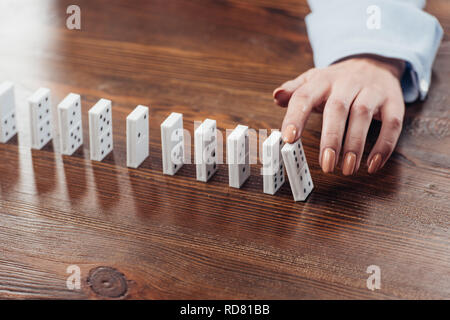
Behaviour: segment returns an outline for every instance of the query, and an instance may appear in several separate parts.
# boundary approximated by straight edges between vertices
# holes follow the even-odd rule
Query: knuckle
[[[330,101],[330,105],[335,111],[344,113],[348,112],[348,103],[342,99],[333,99]]]
[[[372,93],[374,95],[382,97],[386,97],[386,91],[382,85],[376,84],[372,84],[372,85],[368,87],[368,91]]]
[[[305,73],[305,77],[308,79],[310,79],[315,75],[317,74],[318,69],[316,68],[312,68],[310,69]]]
[[[292,97],[296,99],[299,99],[309,101],[310,97],[311,97],[310,93],[306,90],[302,90],[300,89],[302,88],[298,89],[294,92]]]
[[[352,112],[361,117],[368,117],[372,116],[372,110],[367,104],[359,103],[352,107]]]
[[[358,73],[351,72],[351,73],[346,75],[345,77],[345,81],[344,78],[342,81],[343,87],[353,87],[356,85],[354,84],[359,84],[362,82],[361,75]]]
[[[388,129],[395,131],[401,131],[403,123],[403,119],[402,118],[397,116],[393,116],[388,119],[387,122]]]

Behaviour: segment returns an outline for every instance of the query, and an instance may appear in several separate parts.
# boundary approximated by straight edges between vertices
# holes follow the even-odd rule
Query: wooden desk
[[[312,56],[303,19],[309,10],[305,1],[213,1],[189,0],[129,1],[81,0],[82,31],[70,31],[65,26],[66,8],[73,1],[32,1],[2,0],[0,6],[0,81],[10,79],[16,83],[19,136],[8,144],[0,144],[0,298],[101,298],[115,294],[123,298],[167,299],[252,298],[286,299],[317,298],[347,299],[450,298],[449,170],[450,166],[450,84],[450,3],[446,0],[430,0],[427,10],[439,18],[446,34],[434,66],[433,84],[427,102],[409,105],[401,139],[392,159],[378,175],[368,176],[364,165],[356,177],[322,174],[318,162],[321,115],[313,115],[308,124],[303,142],[316,188],[306,203],[294,203],[287,183],[276,196],[263,195],[260,165],[253,165],[251,179],[239,190],[229,188],[227,168],[223,164],[209,184],[196,182],[194,165],[187,165],[174,177],[162,175],[160,135],[160,123],[173,111],[184,113],[185,127],[192,132],[194,120],[215,119],[222,131],[244,124],[256,129],[279,128],[285,111],[274,106],[271,93],[277,85],[312,67]],[[41,85],[52,89],[55,115],[57,105],[70,91],[82,94],[85,145],[72,157],[61,156],[58,140],[39,151],[31,151],[26,98]],[[89,161],[87,110],[101,97],[113,100],[114,153],[101,163]],[[150,105],[151,121],[150,156],[139,169],[127,169],[126,164],[125,117],[138,104]],[[381,269],[381,290],[369,291],[366,286],[368,265],[378,265]],[[82,278],[81,290],[68,290],[66,268],[71,265],[79,265]],[[89,273],[101,266],[116,268],[117,273],[91,276],[90,286],[105,285],[96,295],[88,284]],[[373,144],[379,125],[371,127],[369,147]]]

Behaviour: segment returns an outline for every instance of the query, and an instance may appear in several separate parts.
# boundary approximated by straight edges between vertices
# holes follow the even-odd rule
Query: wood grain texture
[[[208,1],[204,0],[106,1],[78,1],[82,11],[82,31],[70,31],[65,28],[66,10],[71,1],[2,0],[0,4],[0,80],[10,79],[16,83],[16,92],[19,136],[0,147],[0,298],[106,298],[92,290],[87,281],[90,271],[101,266],[116,268],[127,280],[127,290],[122,299],[234,299],[238,298],[281,299],[349,299],[450,298],[450,235],[449,231],[450,151],[450,84],[450,3],[446,0],[429,1],[427,10],[438,17],[445,30],[445,37],[434,66],[433,82],[428,100],[408,106],[404,129],[393,157],[379,174],[368,177],[364,165],[358,176],[324,175],[318,164],[321,115],[312,115],[302,140],[316,188],[306,203],[294,203],[287,184],[274,196],[264,195],[259,165],[252,165],[252,177],[240,190],[229,188],[227,168],[223,164],[209,184],[196,182],[194,165],[185,165],[175,177],[162,176],[160,124],[172,111],[184,113],[185,128],[193,133],[193,120],[216,119],[219,130],[231,129],[241,123],[255,129],[279,128],[285,110],[274,107],[271,92],[281,83],[312,67],[312,56],[303,19],[309,11],[305,1]],[[52,89],[55,116],[57,103],[70,92],[81,93],[85,145],[72,157],[60,156],[58,143],[50,144],[40,151],[31,151],[26,98],[41,85]],[[101,163],[89,161],[87,110],[101,97],[113,100],[114,152]],[[125,117],[139,104],[150,105],[150,156],[139,169],[126,169]],[[66,289],[66,268],[73,263],[81,267],[83,281],[81,290]],[[366,288],[366,268],[373,264],[381,267],[382,288],[373,292]],[[370,130],[368,150],[376,138],[380,125],[374,124]]]

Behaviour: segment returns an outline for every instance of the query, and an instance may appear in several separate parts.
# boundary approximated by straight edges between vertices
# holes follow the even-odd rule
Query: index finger
[[[282,124],[283,142],[292,143],[300,138],[302,132],[311,112],[314,107],[319,105],[327,99],[330,91],[330,84],[326,81],[312,81],[305,84],[296,90],[293,93],[288,106],[287,111]]]

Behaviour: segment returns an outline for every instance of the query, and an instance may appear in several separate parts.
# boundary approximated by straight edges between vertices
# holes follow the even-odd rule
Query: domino
[[[281,153],[281,150],[283,146],[282,136],[280,131],[273,131],[269,137],[263,142],[263,193],[274,195],[285,182],[285,168]]]
[[[227,156],[229,172],[229,187],[240,188],[249,177],[250,175],[249,152],[249,145],[248,126],[238,125],[228,137],[227,140]]]
[[[183,118],[182,114],[173,112],[165,120],[161,125],[161,135],[162,153],[163,173],[169,175],[174,175],[183,166],[184,160],[184,141]]]
[[[5,143],[17,134],[16,118],[15,102],[14,91],[14,87],[13,83],[8,81],[9,82],[3,82],[0,86],[0,142]]]
[[[32,148],[37,149],[42,149],[52,138],[52,123],[51,100],[51,94],[49,89],[45,88],[40,88],[28,98],[29,105],[31,138]]]
[[[112,117],[112,104],[110,100],[105,99],[101,99],[88,111],[89,119],[89,128],[90,150],[90,156],[91,160],[102,161],[113,149]]]
[[[218,170],[217,163],[217,137],[216,120],[206,119],[195,131],[194,135],[194,139],[196,167],[196,172],[197,180],[200,181],[207,182],[214,174]]]
[[[129,167],[136,168],[148,157],[149,153],[149,142],[148,144],[149,130],[148,107],[139,105],[127,116],[126,121],[127,152],[127,166]]]
[[[298,141],[292,144],[285,144],[281,151],[282,155],[285,165],[291,188],[292,193],[295,201],[305,201],[308,196],[314,188],[309,169],[305,156],[302,144],[300,138]]]
[[[81,99],[79,94],[69,93],[60,103],[57,107],[60,132],[61,153],[65,155],[72,155],[83,143],[83,134],[81,110]]]

